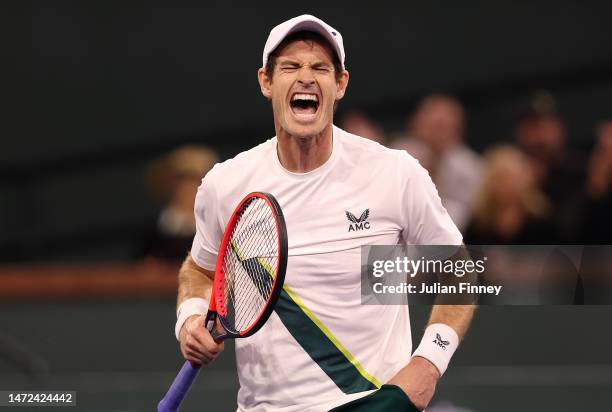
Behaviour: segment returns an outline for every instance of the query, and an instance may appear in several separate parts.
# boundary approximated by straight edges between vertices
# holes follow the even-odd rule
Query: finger
[[[192,352],[191,352],[187,350],[183,352],[183,356],[185,360],[189,361],[194,367],[198,367],[203,366],[204,362],[208,363],[208,359],[203,359]]]
[[[203,345],[208,341],[207,337],[212,340],[212,337],[210,337],[210,333],[204,328],[197,328],[191,331],[193,332],[190,335],[194,340],[198,342],[198,344]]]
[[[216,345],[210,336],[209,338],[212,343],[209,343],[209,345],[203,345],[196,339],[194,335],[188,335],[185,341],[185,352],[186,358],[191,357],[190,359],[194,359],[199,362],[206,365],[214,360],[218,355],[222,349],[223,345]],[[208,331],[203,331],[206,333]]]
[[[205,366],[209,363],[207,361],[206,363],[196,357],[188,356],[185,358],[193,367],[198,368],[204,366]]]
[[[188,336],[192,335],[193,331],[198,329],[198,322],[201,317],[200,315],[195,315],[190,317],[189,317],[181,329],[179,337],[180,337],[180,341],[181,343],[185,341],[186,340]]]
[[[200,343],[204,343],[206,340],[206,336],[210,336],[210,332],[208,330],[205,325],[205,318],[201,316],[193,320],[193,321],[190,325],[190,334],[196,338]]]
[[[192,336],[188,336],[186,340],[185,345],[186,349],[205,355],[213,356],[219,352],[215,347],[211,350],[205,345],[201,343]]]
[[[218,343],[214,340],[212,336],[208,330],[204,329],[197,329],[192,335],[195,340],[207,351],[218,353],[224,350],[224,344],[222,340]]]
[[[210,350],[204,345],[200,344],[194,337],[190,336],[186,339],[185,345],[187,350],[194,352],[202,356],[210,357],[214,357],[220,352],[216,349]]]
[[[197,368],[201,368],[203,366],[207,366],[205,365],[204,365],[195,361],[194,361],[187,359],[190,363],[192,367]]]
[[[195,359],[200,362],[207,363],[214,361],[217,357],[218,355],[214,354],[197,352],[188,349],[187,351],[186,349],[186,359],[187,357]]]
[[[194,353],[201,357],[206,356],[212,356],[212,354],[208,354],[204,349],[194,345],[186,345],[185,351],[190,353]]]
[[[218,354],[224,350],[224,342],[222,341],[221,340],[218,344],[210,335],[209,339],[205,339],[204,346],[205,350],[209,352],[214,354]]]
[[[190,359],[195,360],[201,363],[207,363],[213,361],[215,358],[215,356],[208,354],[204,354],[194,351],[190,350],[186,350],[186,358]]]

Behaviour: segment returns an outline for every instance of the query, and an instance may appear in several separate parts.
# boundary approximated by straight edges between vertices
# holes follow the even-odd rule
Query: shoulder
[[[347,132],[336,127],[343,149],[343,153],[347,163],[351,163],[355,167],[365,167],[373,171],[384,172],[388,179],[398,182],[402,186],[416,182],[420,182],[424,180],[431,180],[428,171],[420,164],[418,160],[409,154],[406,150],[400,149],[392,149],[371,140]]]
[[[400,162],[405,167],[411,167],[420,166],[417,160],[410,155],[404,150],[392,149],[372,140],[347,132],[337,127],[334,127],[342,145],[344,153],[348,156],[361,161],[366,160],[377,163],[396,167]]]

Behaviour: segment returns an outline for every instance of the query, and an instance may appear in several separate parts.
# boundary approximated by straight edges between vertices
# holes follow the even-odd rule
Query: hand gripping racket
[[[245,338],[257,332],[267,320],[272,312],[282,289],[286,270],[288,248],[286,226],[280,206],[272,195],[264,192],[254,192],[246,196],[235,209],[225,230],[218,254],[211,297],[208,312],[205,319],[205,325],[215,340],[219,341],[230,338]],[[186,361],[166,394],[158,405],[158,412],[176,412],[198,374],[199,370]],[[215,327],[216,319],[224,330],[220,333]]]

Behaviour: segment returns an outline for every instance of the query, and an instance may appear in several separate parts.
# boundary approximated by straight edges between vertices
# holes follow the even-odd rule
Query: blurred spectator
[[[194,214],[195,195],[203,177],[214,165],[218,160],[218,155],[212,150],[204,146],[194,145],[180,147],[152,163],[148,172],[148,181],[154,195],[164,204],[154,229],[148,236],[145,243],[145,256],[162,260],[181,263],[190,249],[196,229]]]
[[[583,228],[585,237],[584,242],[595,244],[610,244],[612,237],[612,119],[601,124],[596,131],[596,143],[588,163],[588,174],[586,182],[587,198],[587,204],[585,208],[585,217],[583,223]]]
[[[339,126],[344,130],[350,133],[384,144],[386,139],[384,131],[381,125],[367,116],[365,113],[358,111],[348,111],[340,116]]]
[[[554,232],[547,216],[549,209],[549,204],[545,196],[536,184],[535,176],[528,158],[519,150],[512,146],[505,145],[488,150],[484,156],[485,162],[484,180],[477,197],[473,219],[464,237],[467,244],[540,244],[548,242],[554,244],[555,240]]]
[[[528,156],[535,174],[537,182],[555,206],[551,217],[557,229],[563,236],[563,241],[575,242],[579,224],[578,218],[581,213],[583,198],[581,192],[584,176],[584,160],[579,155],[568,148],[566,142],[566,131],[564,123],[557,113],[556,101],[552,95],[547,92],[541,91],[534,94],[528,105],[521,114],[516,126],[515,133],[516,141]]]
[[[481,179],[481,161],[478,155],[464,144],[465,113],[462,104],[456,99],[450,96],[439,94],[433,94],[424,98],[419,105],[415,113],[408,122],[408,136],[416,138],[427,145],[431,152],[431,159],[425,162],[436,185],[443,203],[456,225],[461,229],[465,228],[470,219],[474,196]]]

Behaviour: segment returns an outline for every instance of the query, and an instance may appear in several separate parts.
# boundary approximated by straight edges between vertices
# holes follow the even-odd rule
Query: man
[[[584,226],[576,216],[581,215],[585,206],[583,189],[585,181],[584,171],[587,162],[583,155],[567,145],[567,132],[565,124],[558,111],[555,97],[545,91],[538,91],[532,95],[525,107],[521,111],[515,129],[515,141],[528,157],[535,173],[536,179],[540,187],[555,206],[552,210],[552,218],[554,229],[547,238],[540,240],[550,244],[574,242]]]
[[[197,231],[190,254],[179,273],[178,319],[175,331],[185,358],[195,364],[208,365],[223,349],[223,344],[216,344],[203,326],[203,317],[208,305],[217,250],[224,228],[237,202],[250,191],[266,191],[275,195],[283,210],[288,229],[289,257],[284,290],[272,316],[257,334],[235,342],[239,378],[238,411],[323,411],[362,398],[388,382],[379,393],[397,398],[403,407],[411,408],[407,396],[421,410],[429,403],[439,378],[470,321],[472,312],[471,307],[435,306],[423,343],[413,357],[407,306],[382,306],[362,305],[360,293],[360,246],[368,244],[461,244],[461,236],[444,209],[427,172],[404,152],[387,149],[378,144],[343,131],[332,124],[335,106],[344,96],[350,76],[344,65],[343,41],[339,32],[313,16],[303,15],[283,23],[272,30],[264,48],[263,66],[258,73],[261,92],[272,104],[276,136],[254,148],[214,167],[203,180],[196,199]],[[436,332],[449,342],[444,351],[433,342]],[[359,228],[347,218],[360,215]]]
[[[426,144],[432,154],[430,172],[435,182],[443,204],[456,225],[461,229],[465,229],[470,222],[473,208],[473,202],[482,179],[482,165],[479,156],[464,143],[465,115],[463,106],[460,101],[450,95],[433,94],[425,97],[419,104],[414,114],[408,122],[409,129],[408,136],[413,137]]]

